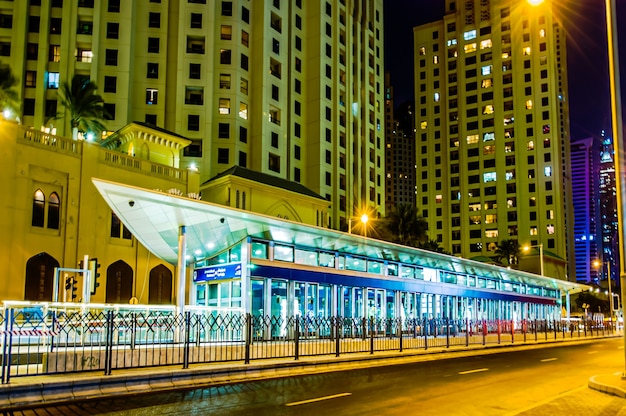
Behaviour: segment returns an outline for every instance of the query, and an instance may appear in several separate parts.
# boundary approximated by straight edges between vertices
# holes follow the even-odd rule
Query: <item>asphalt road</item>
[[[18,415],[197,415],[326,415],[505,415],[540,414],[533,410],[543,403],[553,400],[573,400],[586,389],[589,378],[594,375],[614,372],[624,360],[623,340],[614,339],[598,343],[545,348],[380,367],[242,383],[218,387],[84,402],[55,407],[33,409],[12,413]]]

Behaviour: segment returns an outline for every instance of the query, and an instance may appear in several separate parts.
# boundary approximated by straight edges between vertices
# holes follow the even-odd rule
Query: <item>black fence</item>
[[[529,342],[614,335],[615,330],[610,322],[570,320],[487,320],[371,318],[279,316],[256,316],[234,312],[218,313],[205,311],[180,314],[169,311],[84,310],[7,308],[1,318],[0,335],[2,346],[1,383],[8,383],[12,377],[93,371],[102,371],[106,375],[117,369],[179,365],[185,368],[192,364],[239,361],[247,364],[254,360],[311,356],[398,351],[414,349],[465,347],[478,344]]]

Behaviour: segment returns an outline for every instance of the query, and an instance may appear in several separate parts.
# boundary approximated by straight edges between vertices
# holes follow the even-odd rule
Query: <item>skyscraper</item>
[[[58,0],[5,1],[0,7],[0,57],[21,80],[22,123],[27,126],[52,128],[59,135],[69,135],[68,115],[60,119],[54,117],[65,112],[56,95],[60,85],[78,75],[96,82],[111,118],[105,125],[112,132],[135,120],[148,123],[191,139],[192,144],[184,148],[181,166],[197,165],[202,182],[235,165],[300,183],[331,201],[327,227],[347,229],[347,219],[363,206],[384,214],[383,39],[382,0],[305,2],[301,0],[255,0],[217,1],[195,0],[80,0],[76,2]]]
[[[601,176],[601,141],[594,136],[582,139],[572,140],[571,151],[572,179],[574,215],[574,234],[576,277],[576,281],[580,283],[598,283],[600,275],[604,274],[603,269],[598,267],[597,262],[603,262],[600,212],[600,184],[598,180]]]
[[[556,9],[550,0],[533,7],[525,0],[477,0],[455,1],[447,0],[443,20],[414,28],[418,190],[417,205],[429,224],[429,236],[453,254],[467,258],[492,256],[502,240],[516,240],[520,246],[536,246],[540,255],[533,258],[520,253],[520,267],[539,273],[539,263],[545,264],[545,275],[565,279],[574,275],[573,259],[569,139],[565,35]]]

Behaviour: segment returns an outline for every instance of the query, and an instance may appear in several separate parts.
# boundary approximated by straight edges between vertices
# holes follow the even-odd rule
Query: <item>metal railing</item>
[[[522,320],[416,319],[285,316],[255,316],[236,310],[211,311],[197,309],[180,314],[169,308],[157,309],[129,309],[39,308],[9,307],[0,317],[0,337],[2,350],[1,381],[8,384],[12,377],[93,371],[102,371],[106,375],[117,369],[179,365],[186,369],[191,364],[238,361],[248,364],[252,361],[273,358],[299,358],[305,356],[333,355],[337,357],[343,354],[455,347],[460,348],[478,345],[531,342],[615,335],[615,330],[610,323],[600,321]]]

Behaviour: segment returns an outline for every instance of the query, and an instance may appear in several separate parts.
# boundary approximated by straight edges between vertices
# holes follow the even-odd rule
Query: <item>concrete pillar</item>
[[[177,265],[178,277],[178,283],[177,300],[176,304],[178,313],[183,315],[184,311],[186,288],[186,258],[185,260],[186,252],[186,226],[179,226],[178,251],[178,261]]]

